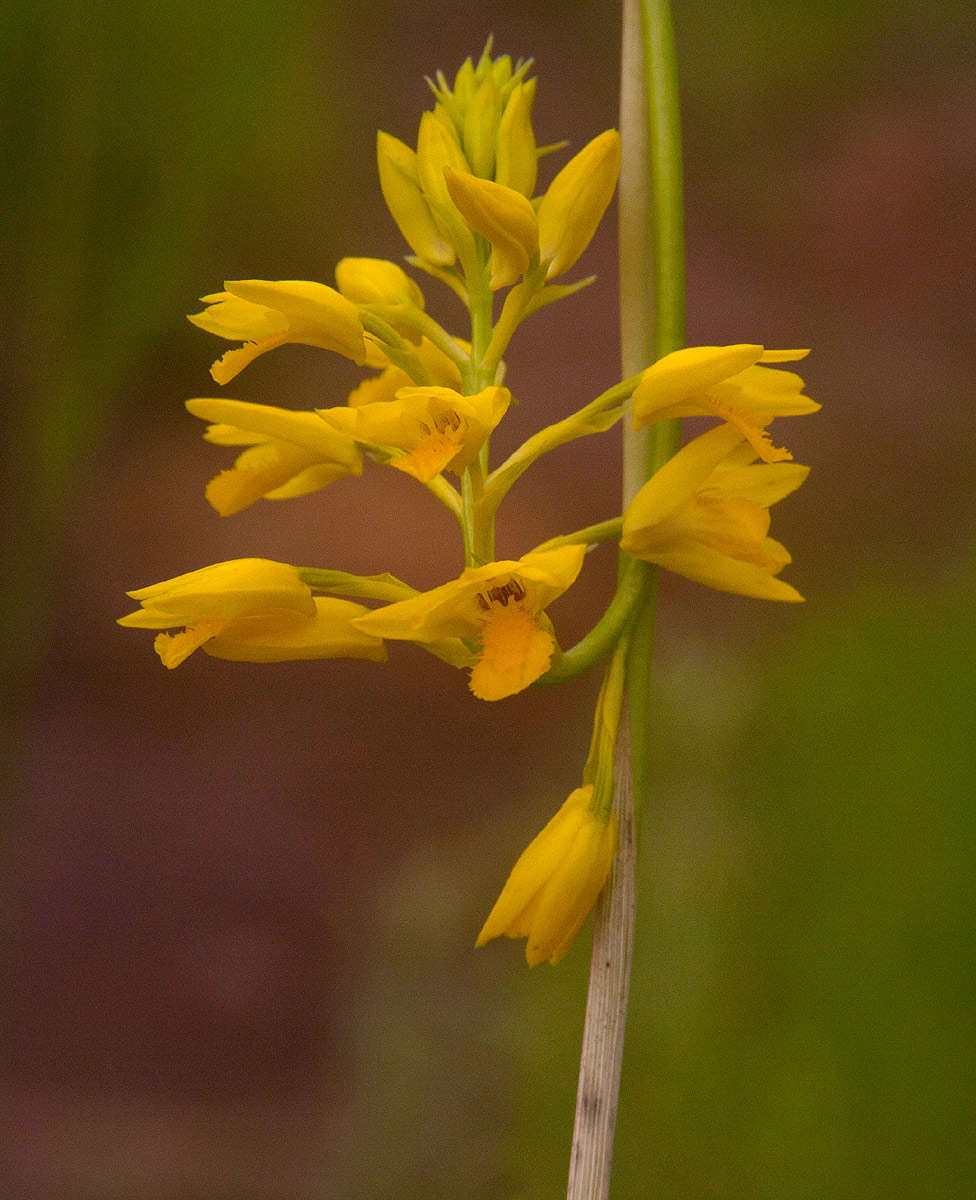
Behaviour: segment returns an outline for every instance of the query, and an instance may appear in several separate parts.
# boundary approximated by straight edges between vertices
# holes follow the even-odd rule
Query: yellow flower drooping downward
[[[266,662],[353,656],[383,662],[387,656],[381,640],[352,626],[352,620],[369,611],[364,606],[342,599],[315,597],[291,565],[258,558],[247,558],[218,563],[126,594],[141,603],[141,608],[117,621],[124,626],[159,630],[185,626],[180,634],[159,633],[153,645],[165,667],[176,668],[198,647],[214,657],[240,661]]]
[[[739,344],[727,346],[686,347],[666,355],[644,371],[632,398],[635,430],[661,421],[694,416],[716,416],[737,427],[753,447],[757,455],[768,463],[789,460],[792,456],[787,450],[774,447],[764,427],[775,417],[809,414],[822,407],[803,392],[804,382],[795,372],[774,370],[757,364],[790,362],[806,357],[808,350],[767,350],[760,345]]]
[[[217,445],[246,447],[232,467],[217,474],[205,488],[206,499],[221,516],[235,514],[261,498],[280,499],[294,497],[320,490],[345,475],[358,476],[362,471],[362,452],[351,437],[326,426],[314,412],[303,412],[221,398],[195,398],[186,402],[187,409],[196,417],[213,422],[204,433],[205,440]]]
[[[521,691],[541,676],[547,669],[556,644],[543,610],[574,582],[582,566],[585,547],[574,545],[526,555],[519,560],[496,561],[479,568],[467,568],[458,579],[416,596],[373,611],[355,620],[356,627],[377,637],[428,643],[451,637],[478,638],[480,643],[470,681],[471,691],[482,700],[497,700]]]
[[[786,548],[768,536],[770,506],[799,487],[810,468],[790,463],[756,463],[757,453],[738,428],[724,424],[692,440],[652,476],[635,497],[624,516],[621,548],[631,555],[717,589],[764,599],[795,602],[804,599],[793,587],[774,577],[792,560]]]
[[[426,483],[445,470],[461,473],[471,462],[508,408],[512,396],[505,387],[491,386],[474,395],[464,396],[450,388],[433,386],[415,387],[399,387],[393,400],[318,410],[318,415],[326,427],[359,441],[403,451],[389,459],[390,465]]]
[[[203,297],[208,309],[188,317],[193,324],[220,337],[245,343],[241,348],[228,351],[210,369],[216,383],[226,384],[258,356],[287,343],[300,343],[333,351],[349,358],[359,366],[366,362],[366,352],[362,324],[355,305],[338,291],[319,282],[243,280],[224,283],[225,291]]]
[[[564,804],[520,856],[477,939],[477,947],[500,935],[527,938],[525,954],[529,967],[546,960],[556,964],[570,948],[605,883],[617,846],[617,820],[611,808],[604,816],[593,807],[594,786],[590,784],[574,790]]]

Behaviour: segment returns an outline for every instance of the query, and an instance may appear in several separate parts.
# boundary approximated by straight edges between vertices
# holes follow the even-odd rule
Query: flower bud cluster
[[[450,87],[441,73],[432,85],[437,104],[421,116],[416,151],[390,134],[379,133],[377,147],[380,181],[386,203],[420,265],[435,274],[460,262],[470,288],[480,263],[478,237],[491,249],[490,289],[506,288],[541,267],[540,281],[560,275],[573,266],[588,245],[612,197],[620,165],[620,136],[612,129],[593,140],[566,165],[542,195],[534,199],[539,154],[531,118],[536,81],[525,77],[531,63],[519,62],[514,69],[508,55],[492,61],[487,48],[476,67],[467,59]]]

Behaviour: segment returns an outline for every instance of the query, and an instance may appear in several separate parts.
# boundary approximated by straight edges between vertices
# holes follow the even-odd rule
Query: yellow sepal
[[[539,230],[535,210],[523,194],[509,187],[446,167],[445,178],[450,197],[471,229],[485,238],[492,247],[490,288],[494,290],[513,284],[525,273],[539,249]]]
[[[614,130],[608,130],[591,141],[563,167],[552,182],[539,203],[538,212],[540,259],[548,264],[546,278],[551,279],[565,272],[576,262],[592,238],[613,195],[619,173],[621,153],[620,135]]]
[[[435,220],[421,187],[418,172],[416,152],[400,140],[380,131],[377,136],[377,158],[381,190],[388,208],[405,239],[419,258],[438,267],[450,267],[456,259],[454,248]]]

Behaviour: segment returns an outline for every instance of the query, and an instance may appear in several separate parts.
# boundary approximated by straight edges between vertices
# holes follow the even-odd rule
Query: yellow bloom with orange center
[[[775,370],[757,364],[798,361],[808,355],[808,350],[767,350],[760,345],[738,344],[729,346],[684,348],[666,355],[644,371],[633,396],[633,417],[635,430],[667,419],[697,416],[716,416],[737,427],[749,441],[758,456],[768,463],[789,460],[792,456],[787,450],[774,447],[764,427],[775,417],[809,414],[822,407],[803,392],[804,380],[794,372]]]
[[[216,475],[205,488],[206,499],[221,516],[230,516],[262,498],[283,499],[312,493],[347,475],[358,476],[362,471],[362,452],[350,436],[325,426],[316,414],[221,398],[197,398],[186,401],[187,410],[201,419],[213,422],[204,434],[206,440],[221,446],[246,446],[232,467]]]
[[[210,656],[238,661],[264,662],[347,657],[384,661],[387,653],[380,639],[356,628],[351,622],[368,611],[364,606],[344,600],[314,596],[293,566],[265,559],[249,558],[214,564],[126,594],[140,602],[140,609],[117,620],[122,626],[162,630],[184,626],[182,633],[159,633],[153,645],[165,667],[173,669],[200,647]]]
[[[401,451],[389,459],[390,465],[426,483],[446,469],[460,474],[475,457],[508,408],[512,396],[505,387],[492,386],[467,397],[448,387],[399,387],[393,400],[320,410],[317,414],[325,425],[359,442]]]
[[[476,941],[477,947],[498,936],[526,937],[525,959],[530,967],[546,960],[555,965],[569,950],[606,881],[617,847],[617,821],[612,809],[603,813],[593,806],[594,784],[574,789],[564,804],[519,857]]]
[[[471,691],[481,699],[496,700],[520,692],[547,671],[556,644],[544,609],[574,582],[582,566],[585,546],[569,546],[523,556],[520,560],[503,560],[468,569],[456,580],[406,600],[391,604],[356,619],[355,626],[380,638],[428,643],[446,638],[477,639],[479,644],[470,680]]]
[[[255,359],[270,350],[288,343],[299,343],[334,351],[362,366],[367,360],[362,324],[355,305],[338,291],[319,282],[243,280],[224,283],[225,291],[204,296],[208,309],[187,318],[195,325],[220,337],[245,343],[241,348],[226,352],[210,369],[215,382],[226,384]]]
[[[631,555],[717,589],[764,599],[795,602],[804,599],[794,588],[775,577],[792,558],[782,544],[767,536],[770,522],[768,508],[801,485],[810,468],[791,463],[756,463],[757,452],[736,426],[724,424],[692,440],[658,470],[637,494],[624,515],[621,548]]]

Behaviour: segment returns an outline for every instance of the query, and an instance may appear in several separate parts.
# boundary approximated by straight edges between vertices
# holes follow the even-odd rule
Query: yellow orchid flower
[[[621,140],[618,131],[608,130],[591,141],[563,167],[553,180],[538,204],[538,217],[540,260],[548,263],[546,278],[551,279],[565,272],[576,262],[591,240],[613,195],[619,173],[621,157]]]
[[[635,430],[668,419],[695,416],[717,416],[737,427],[751,444],[760,458],[769,463],[791,459],[789,451],[773,446],[764,428],[774,417],[809,414],[822,407],[803,392],[804,380],[794,372],[774,370],[756,364],[790,362],[804,358],[809,350],[767,350],[761,345],[738,344],[718,347],[690,347],[669,353],[645,370],[633,395],[633,417]]]
[[[594,788],[591,784],[575,789],[555,815],[519,857],[475,944],[479,946],[500,935],[527,938],[525,957],[530,968],[547,959],[555,965],[569,950],[606,881],[617,847],[617,820],[611,808],[605,816],[592,807]]]
[[[476,568],[467,568],[458,579],[406,600],[380,608],[355,620],[356,627],[382,638],[427,643],[450,637],[479,638],[480,645],[470,678],[471,691],[482,700],[497,700],[521,691],[541,676],[547,669],[556,644],[543,610],[574,582],[583,564],[584,546],[569,546],[524,556],[519,560],[502,560]]]
[[[178,634],[159,633],[153,646],[166,668],[175,668],[199,647],[211,656],[239,661],[265,662],[354,656],[383,662],[387,656],[381,640],[353,626],[352,621],[369,610],[350,601],[314,596],[293,566],[265,559],[249,558],[218,563],[126,594],[140,602],[142,608],[117,620],[122,626],[152,629],[185,628]]]
[[[288,343],[300,343],[334,351],[363,366],[367,360],[362,325],[355,305],[338,291],[320,283],[304,281],[285,281],[243,280],[224,283],[225,291],[204,296],[202,300],[210,306],[202,312],[188,316],[191,323],[220,337],[245,343],[241,348],[226,352],[210,369],[215,382],[226,384],[255,359],[269,350]]]
[[[204,434],[206,440],[219,445],[248,447],[238,456],[233,467],[221,472],[209,482],[204,493],[209,503],[223,517],[240,511],[259,499],[284,499],[314,492],[347,475],[362,474],[362,452],[351,437],[325,426],[316,414],[220,398],[197,398],[186,401],[187,410],[201,419],[213,422]]]
[[[774,577],[792,560],[786,548],[768,536],[770,506],[801,486],[810,468],[790,463],[755,463],[756,451],[735,426],[724,424],[692,440],[652,476],[633,499],[624,516],[621,548],[631,555],[717,589],[764,599],[793,602],[804,599],[794,588]]]
[[[427,484],[445,469],[460,474],[468,466],[508,408],[512,396],[505,387],[492,386],[467,397],[447,387],[408,387],[397,389],[394,400],[317,410],[319,416],[326,425],[359,441],[404,451],[389,460],[391,465]]]

